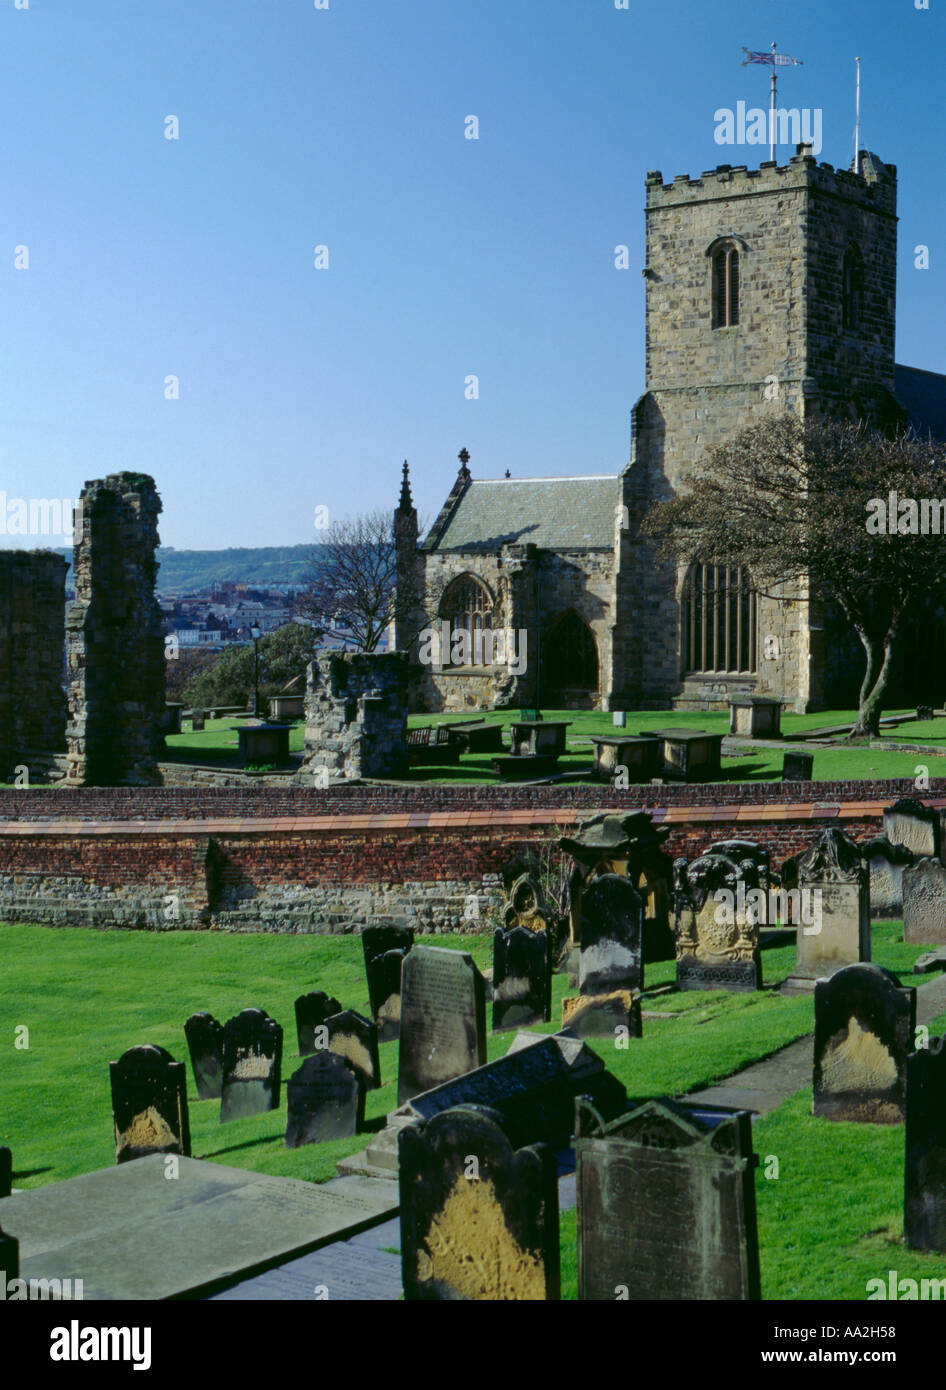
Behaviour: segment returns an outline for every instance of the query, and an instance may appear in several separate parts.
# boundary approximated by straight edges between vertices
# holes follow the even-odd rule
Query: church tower
[[[758,170],[723,165],[694,179],[682,174],[666,185],[658,171],[646,179],[646,388],[633,410],[631,461],[622,476],[623,517],[616,537],[611,707],[723,707],[732,693],[779,695],[798,711],[817,708],[823,699],[822,621],[817,605],[791,598],[769,599],[753,594],[746,575],[717,556],[688,568],[656,561],[653,548],[638,537],[639,520],[651,502],[675,495],[704,451],[773,413],[789,409],[805,420],[822,414],[865,418],[882,425],[900,417],[894,393],[896,234],[896,169],[861,151],[857,173],[818,163],[807,144],[784,166],[765,161]]]

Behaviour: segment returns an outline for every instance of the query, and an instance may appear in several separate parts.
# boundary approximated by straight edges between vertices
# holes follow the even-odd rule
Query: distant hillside
[[[296,545],[216,550],[182,550],[160,547],[157,553],[160,566],[157,583],[158,591],[169,589],[191,592],[225,581],[254,585],[303,583],[307,577],[318,549],[315,545]],[[71,547],[58,550],[71,563]]]

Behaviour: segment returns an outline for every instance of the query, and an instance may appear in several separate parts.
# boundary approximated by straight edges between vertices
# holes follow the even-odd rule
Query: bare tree
[[[777,599],[818,597],[834,601],[855,630],[865,652],[866,664],[852,737],[877,734],[901,626],[926,597],[946,583],[946,544],[940,532],[940,515],[946,535],[946,509],[930,509],[937,525],[934,534],[923,534],[919,503],[946,493],[946,478],[931,445],[906,432],[891,437],[857,422],[804,423],[788,412],[743,430],[734,440],[709,451],[697,465],[684,494],[653,507],[642,523],[643,533],[659,540],[661,555],[681,561],[702,559],[747,567],[758,592]],[[896,514],[891,531],[888,514],[891,493]]]
[[[398,587],[397,557],[391,512],[376,510],[332,525],[314,554],[312,568],[305,588],[296,599],[295,610],[300,617],[326,628],[334,621],[349,634],[362,652],[374,652],[393,619],[420,611],[426,613],[426,596],[423,583],[415,571]]]

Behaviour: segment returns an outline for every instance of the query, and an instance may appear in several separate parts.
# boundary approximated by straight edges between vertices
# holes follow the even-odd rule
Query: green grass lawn
[[[0,1141],[13,1149],[17,1187],[32,1188],[114,1163],[108,1064],[133,1044],[154,1041],[187,1063],[183,1024],[190,1012],[207,1008],[223,1021],[243,1007],[262,1006],[285,1028],[283,1083],[297,1066],[293,1003],[297,994],[319,987],[338,997],[344,1007],[366,1008],[361,942],[356,936],[116,932],[0,925],[0,1035],[9,1041],[0,1104]],[[756,1153],[779,1158],[778,1179],[756,1173],[764,1295],[769,1298],[863,1297],[864,1282],[894,1267],[907,1276],[930,1275],[936,1259],[905,1254],[900,1239],[903,1129],[814,1121],[806,1091],[754,1126]],[[754,994],[664,990],[675,978],[672,961],[647,965],[644,1010],[673,1016],[644,1019],[644,1036],[621,1047],[604,1038],[591,1043],[635,1099],[681,1094],[717,1082],[812,1030],[814,1001],[809,997],[782,998],[774,988],[791,970],[795,948],[790,944],[763,951],[764,991]],[[218,1101],[198,1102],[188,1062],[188,1092],[194,1156],[252,1170],[318,1181],[331,1178],[338,1159],[365,1146],[366,1135],[288,1151],[284,1146],[285,1088],[277,1111],[220,1126]],[[902,944],[900,923],[876,923],[873,929],[873,959],[888,968],[907,973],[922,948]],[[381,1046],[383,1089],[367,1094],[367,1119],[376,1129],[396,1103],[397,1043]],[[564,1296],[575,1298],[574,1212],[564,1214],[562,1233]],[[437,944],[470,951],[481,968],[490,964],[491,941],[482,936],[431,938]],[[505,1055],[513,1034],[489,1035],[489,1059]],[[558,1019],[567,980],[559,974],[554,980],[553,1019]],[[11,1046],[17,1026],[29,1028],[29,1049]],[[555,1032],[555,1021],[536,1031]]]

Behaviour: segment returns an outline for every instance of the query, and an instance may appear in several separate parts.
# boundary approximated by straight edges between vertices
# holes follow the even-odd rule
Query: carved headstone
[[[400,1014],[400,992],[401,970],[404,957],[413,948],[414,930],[391,924],[366,927],[362,933],[362,941],[372,1017],[378,1024],[380,1042],[398,1038]]]
[[[12,1189],[12,1155],[10,1147],[0,1147],[0,1198],[10,1196]]]
[[[935,858],[922,858],[911,867],[905,868],[902,873],[903,897],[903,941],[911,944],[946,945],[946,868]]]
[[[130,1048],[115,1062],[109,1063],[117,1164],[154,1153],[190,1156],[190,1137],[186,1090],[186,1068],[164,1049],[153,1045],[143,1045]]]
[[[406,1300],[554,1300],[560,1297],[557,1168],[555,1153],[543,1144],[514,1150],[495,1111],[470,1105],[449,1109],[422,1125],[406,1127],[399,1136],[399,1171],[403,1285]]]
[[[184,1028],[196,1084],[197,1093],[200,1100],[221,1098],[222,1083],[223,1025],[207,1011],[201,1011],[189,1017],[185,1023]]]
[[[316,1029],[325,1024],[328,1017],[341,1011],[341,1005],[337,999],[330,997],[323,991],[315,991],[298,997],[295,1001],[295,1011],[299,1056],[309,1056],[318,1050]]]
[[[877,836],[860,846],[860,853],[868,864],[870,913],[873,918],[900,917],[903,912],[903,874],[905,868],[917,863],[917,856],[903,845],[894,845],[884,836]]]
[[[486,1063],[485,994],[483,977],[468,953],[436,947],[416,946],[405,958],[402,972],[398,1088],[398,1104]]]
[[[755,1165],[749,1111],[724,1112],[683,1106],[667,1099],[649,1101],[607,1122],[590,1104],[580,1100],[576,1107],[578,1258],[578,1297],[583,1300],[744,1300],[761,1298],[753,1170]]]
[[[585,886],[597,876],[614,873],[627,877],[644,899],[642,960],[649,961],[672,959],[674,952],[673,934],[670,927],[670,908],[672,892],[672,859],[661,847],[672,831],[666,826],[655,826],[649,813],[638,812],[622,816],[604,812],[585,820],[574,837],[563,837],[558,844],[576,861],[576,872],[569,882],[572,941],[579,942],[581,934],[582,893]]]
[[[374,1022],[353,1010],[345,1010],[330,1016],[325,1022],[329,1051],[343,1059],[361,1079],[365,1090],[378,1089],[381,1085],[381,1074],[378,1041],[378,1028]]]
[[[302,1064],[287,1081],[287,1124],[285,1143],[288,1148],[354,1135],[364,1126],[364,1088],[362,1080],[342,1058],[329,1051],[321,1051],[305,1058]]]
[[[722,855],[732,860],[740,867],[745,861],[754,866],[757,875],[759,889],[768,894],[770,883],[770,856],[768,850],[756,842],[742,839],[731,839],[712,843],[706,853],[713,855]]]
[[[277,1109],[279,1102],[283,1040],[283,1030],[264,1010],[251,1008],[228,1020],[224,1032],[221,1123]]]
[[[871,952],[868,871],[860,848],[840,830],[832,828],[820,832],[813,846],[797,859],[797,880],[803,915],[810,920],[798,924],[795,968],[780,988],[786,994],[812,992],[817,980],[858,961],[869,961]],[[783,865],[783,884],[787,876]]]
[[[903,845],[919,857],[939,857],[941,850],[941,821],[939,813],[915,798],[902,798],[883,811],[885,836],[893,844]]]
[[[904,1237],[907,1248],[946,1252],[946,1036],[930,1040],[929,1046],[908,1054],[906,1069]]]
[[[812,1114],[828,1119],[893,1125],[903,1120],[906,1096],[906,1059],[915,1042],[916,989],[900,987],[895,976],[875,964],[854,964],[841,969],[815,986],[814,1100]]]
[[[551,987],[552,977],[551,936],[548,931],[532,931],[521,925],[506,931],[498,928],[494,935],[492,1025],[494,1031],[549,1021],[551,1017]]]
[[[533,932],[548,930],[552,919],[553,913],[539,884],[531,875],[524,873],[516,878],[511,887],[505,907],[503,920],[508,930],[519,925]]]
[[[764,911],[764,895],[759,886],[757,870],[749,859],[739,864],[726,856],[708,854],[688,864],[685,859],[675,860],[676,976],[679,989],[725,989],[733,991],[751,991],[761,989],[760,921]]]

